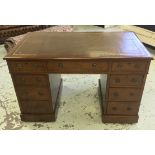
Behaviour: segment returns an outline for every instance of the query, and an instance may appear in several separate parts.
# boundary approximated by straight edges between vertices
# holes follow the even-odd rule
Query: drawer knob
[[[38,67],[43,67],[39,64],[33,64],[33,67],[37,68]]]
[[[28,62],[23,63],[26,65],[28,65]]]
[[[43,96],[43,93],[42,92],[38,92],[38,95]]]
[[[18,63],[17,65],[16,63],[16,67],[19,69],[22,69],[23,65]]]
[[[120,78],[116,78],[115,81],[116,83],[120,83]]]
[[[137,82],[137,79],[133,78],[132,77],[131,82],[135,82],[133,83]]]
[[[118,64],[117,66],[118,68],[122,68],[122,64]]]
[[[37,83],[38,82],[41,82],[41,79],[40,78],[36,78]]]
[[[131,96],[134,96],[134,93],[132,92],[131,91],[129,95]]]
[[[24,96],[29,94],[29,92],[27,91],[23,91],[22,94]]]
[[[134,68],[138,69],[140,67],[138,66],[140,65],[136,64],[135,63]]]
[[[20,79],[22,83],[25,83],[25,78],[22,78]]]
[[[113,95],[114,97],[118,97],[119,96],[118,92],[114,92]]]
[[[118,109],[116,107],[112,107],[112,110],[116,111]]]
[[[58,66],[59,68],[63,68],[63,63],[59,63]]]
[[[133,109],[131,107],[127,107],[127,110],[130,111]]]
[[[92,65],[93,68],[96,68],[97,65],[94,63]]]

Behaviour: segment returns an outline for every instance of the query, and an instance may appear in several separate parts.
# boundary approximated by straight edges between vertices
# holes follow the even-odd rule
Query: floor
[[[50,130],[59,129],[86,129],[90,130],[92,129],[96,130],[96,129],[100,130],[105,129],[103,130],[116,129],[120,130],[123,129],[139,130],[143,129],[146,130],[151,129],[155,129],[155,68],[155,61],[152,61],[147,79],[141,103],[139,114],[139,122],[134,124],[114,124],[110,123],[104,124],[101,120],[101,114],[99,102],[99,97],[97,92],[99,75],[62,75],[64,81],[62,95],[59,110],[57,121],[53,123],[44,123],[40,122],[34,123],[28,123],[20,121],[20,113],[16,96],[14,90],[12,82],[8,69],[6,62],[2,60],[6,53],[3,45],[0,45],[0,129],[9,130],[13,129],[28,130],[34,129],[35,130],[41,130],[52,129]],[[104,29],[94,26],[74,26],[74,31],[78,32],[83,31],[105,31]],[[117,27],[113,27],[106,30],[107,31],[122,31]],[[150,53],[155,57],[155,50],[149,49]]]

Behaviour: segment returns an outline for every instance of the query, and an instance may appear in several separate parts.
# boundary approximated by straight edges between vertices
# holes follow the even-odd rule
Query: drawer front
[[[110,80],[110,85],[111,87],[116,86],[141,86],[143,82],[143,76],[141,75],[111,75]]]
[[[36,73],[42,73],[46,72],[46,64],[43,62],[25,62],[21,61],[23,62],[8,62],[9,67],[10,71],[10,72],[21,73],[31,73],[35,72]]]
[[[17,94],[20,99],[25,100],[47,100],[51,97],[50,96],[48,89],[43,87],[36,88],[34,87],[17,87]]]
[[[48,80],[46,76],[39,75],[35,76],[37,75],[14,75],[14,80],[16,85],[27,85],[42,86],[47,86],[48,84]]]
[[[110,88],[109,91],[109,100],[112,101],[136,101],[140,100],[141,94],[141,89],[127,88]]]
[[[48,70],[48,71],[56,73],[100,73],[104,72],[103,73],[108,71],[108,62],[79,62],[81,61],[77,62],[78,61],[72,62],[63,61],[59,62],[49,62],[47,66]]]
[[[107,110],[107,114],[111,114],[126,115],[136,115],[138,114],[139,106],[138,102],[109,102],[108,105]]]
[[[138,72],[145,73],[146,65],[147,67],[147,62],[113,62],[112,65],[112,72],[121,72],[123,75],[123,72]]]
[[[52,107],[51,109],[50,102],[48,101],[21,101],[20,103],[21,111],[22,113],[27,114],[27,113],[32,114],[40,114],[47,113],[45,114],[50,113],[52,112]]]

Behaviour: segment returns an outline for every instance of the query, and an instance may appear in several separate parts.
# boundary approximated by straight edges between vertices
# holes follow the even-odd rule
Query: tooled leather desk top
[[[9,53],[4,59],[40,59],[95,59],[128,58],[138,58],[152,59],[147,50],[146,49],[133,32],[67,32],[56,32],[52,33],[42,32],[27,33],[29,34]]]

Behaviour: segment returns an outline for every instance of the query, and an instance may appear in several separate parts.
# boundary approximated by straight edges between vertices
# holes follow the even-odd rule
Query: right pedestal
[[[110,72],[106,75],[102,74],[99,81],[99,89],[101,101],[102,115],[102,119],[104,123],[134,123],[138,122],[138,114],[142,95],[146,78],[147,73],[149,65],[149,62],[143,61],[145,62],[114,62],[112,63]]]

